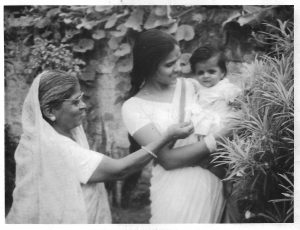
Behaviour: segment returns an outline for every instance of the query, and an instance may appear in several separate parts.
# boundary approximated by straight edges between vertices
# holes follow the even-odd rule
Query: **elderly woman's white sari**
[[[218,223],[220,221],[224,207],[224,200],[222,192],[222,182],[213,174],[209,171],[198,166],[194,167],[186,167],[167,171],[157,163],[152,170],[152,174],[150,191],[151,207],[151,216],[150,223],[156,224],[159,223]],[[194,89],[190,79],[178,79],[172,102],[168,103],[151,101],[146,100],[136,97],[132,97],[123,104],[122,113],[125,125],[131,135],[144,126],[150,123],[154,124],[157,129],[162,133],[172,124],[178,123],[179,119],[179,103],[181,95],[181,85],[184,80],[186,84],[186,104],[192,103],[194,94]],[[175,147],[187,145],[191,143],[189,138],[176,143]]]
[[[6,219],[6,223],[48,223],[52,224],[59,223],[111,223],[111,218],[110,211],[106,192],[103,183],[91,184],[85,184],[101,160],[103,155],[89,150],[87,140],[82,127],[78,127],[73,130],[73,136],[76,142],[68,138],[57,133],[42,117],[38,96],[39,84],[40,78],[44,76],[41,74],[34,81],[25,100],[23,107],[22,116],[23,133],[15,154],[16,166],[16,187],[13,194],[13,204],[9,213]]]

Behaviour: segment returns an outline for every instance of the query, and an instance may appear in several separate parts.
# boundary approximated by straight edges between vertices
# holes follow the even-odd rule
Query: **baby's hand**
[[[175,124],[168,127],[167,131],[167,135],[170,139],[175,140],[179,139],[183,139],[187,137],[194,132],[194,128],[192,123],[190,122],[182,122],[184,123]]]
[[[240,100],[237,98],[233,99],[235,100],[230,100],[228,103],[229,106],[235,111],[240,111],[242,109],[242,105],[241,100]]]

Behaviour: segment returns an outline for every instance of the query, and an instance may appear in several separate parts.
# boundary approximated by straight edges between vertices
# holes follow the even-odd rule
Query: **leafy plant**
[[[253,63],[249,69],[252,74],[249,79],[248,86],[239,102],[244,115],[238,119],[238,124],[237,131],[232,140],[224,139],[223,150],[215,154],[215,160],[220,164],[224,164],[228,165],[228,170],[226,180],[232,181],[235,185],[234,193],[238,199],[240,211],[248,217],[243,220],[247,222],[293,222],[293,212],[294,144],[294,79],[293,30],[287,30],[286,24],[279,21],[279,27],[275,30],[281,33],[269,34],[269,38],[273,40],[273,46],[270,53],[259,58]],[[287,44],[287,49],[282,48],[282,43]],[[273,24],[268,26],[274,28]]]
[[[28,68],[27,73],[36,75],[36,73],[40,72],[46,69],[58,69],[77,75],[81,74],[81,70],[80,66],[84,66],[85,62],[80,59],[73,57],[73,53],[70,50],[70,45],[66,44],[62,44],[56,45],[46,40],[39,38],[35,38],[35,44],[31,48],[31,53],[30,60],[28,64]]]

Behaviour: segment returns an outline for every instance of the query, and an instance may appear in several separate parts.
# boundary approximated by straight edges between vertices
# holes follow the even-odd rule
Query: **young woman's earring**
[[[51,115],[50,120],[54,122],[56,119],[56,117],[54,116],[52,116]]]

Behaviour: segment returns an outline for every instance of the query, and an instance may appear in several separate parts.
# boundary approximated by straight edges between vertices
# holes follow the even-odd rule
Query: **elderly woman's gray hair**
[[[56,109],[60,107],[64,99],[69,99],[74,92],[76,87],[79,83],[77,77],[74,76],[66,72],[62,71],[52,70],[44,71],[41,75],[40,83],[39,88],[39,97],[40,107],[42,112],[45,119],[49,121],[44,115],[43,111],[47,109]]]

